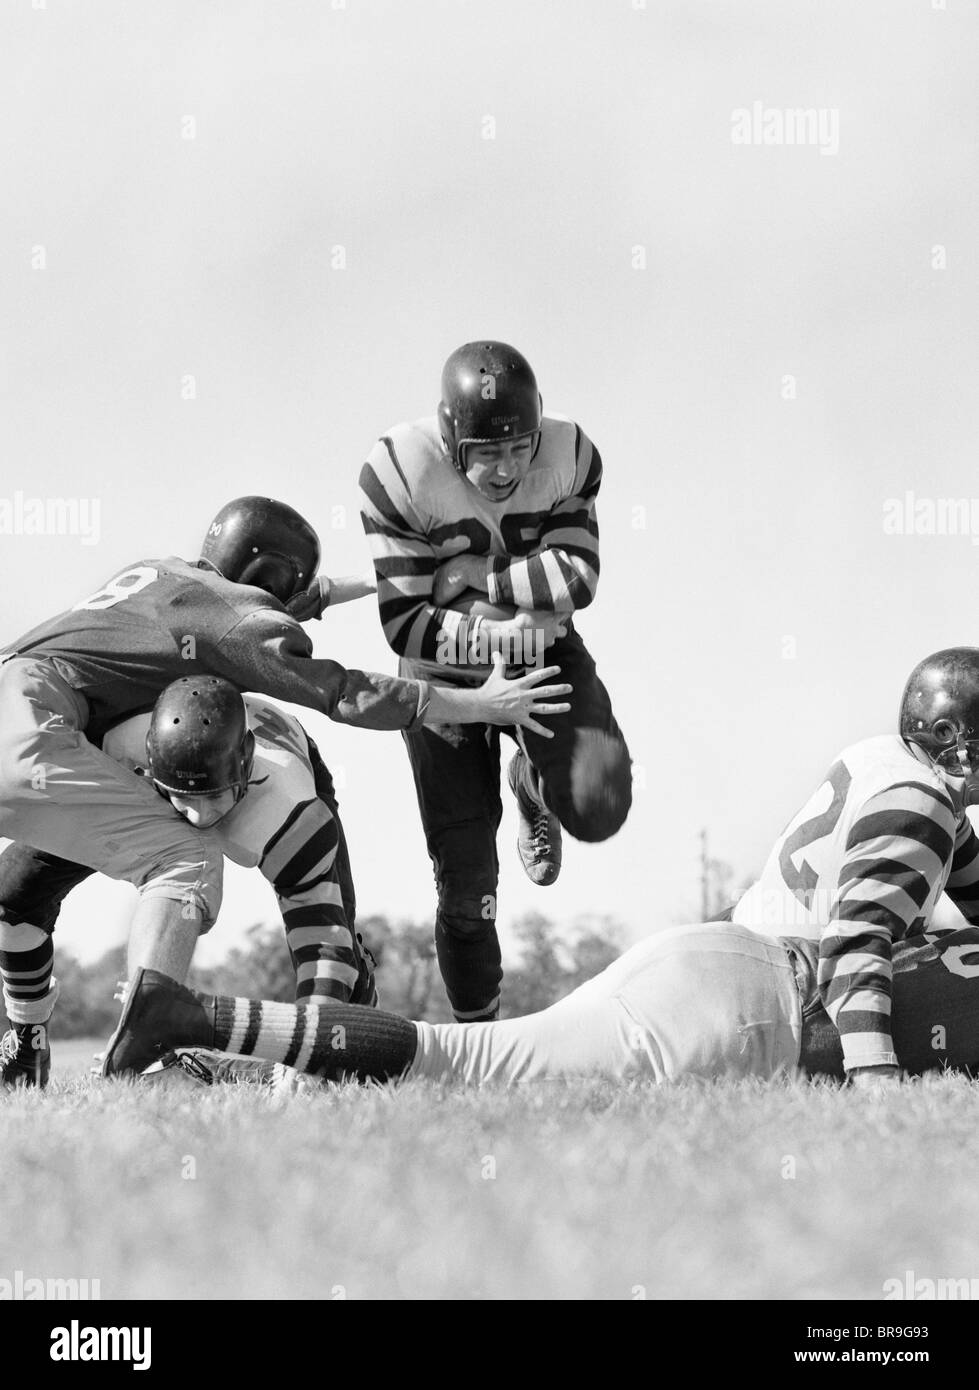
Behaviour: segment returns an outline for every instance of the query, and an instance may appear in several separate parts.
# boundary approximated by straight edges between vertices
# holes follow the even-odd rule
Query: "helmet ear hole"
[[[932,727],[932,736],[941,744],[950,744],[955,742],[957,736],[958,730],[952,721],[947,719],[938,719]]]

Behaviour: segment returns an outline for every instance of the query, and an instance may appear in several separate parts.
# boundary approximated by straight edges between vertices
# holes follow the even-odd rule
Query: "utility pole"
[[[701,873],[700,877],[701,893],[701,921],[706,922],[710,915],[710,895],[709,872],[708,841],[707,828],[702,828],[699,836],[701,847]]]

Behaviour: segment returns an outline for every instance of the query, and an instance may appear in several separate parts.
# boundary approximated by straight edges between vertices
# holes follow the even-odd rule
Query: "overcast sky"
[[[209,518],[230,496],[265,491],[299,507],[321,530],[327,571],[346,573],[369,565],[357,511],[357,472],[375,437],[393,423],[434,411],[442,361],[459,342],[486,335],[514,342],[534,363],[547,406],[577,418],[603,453],[602,578],[596,603],[580,620],[638,764],[635,811],[612,843],[567,846],[561,880],[545,893],[527,883],[515,859],[513,806],[502,828],[501,926],[533,907],[570,924],[578,913],[613,914],[635,935],[697,916],[698,830],[741,877],[760,867],[771,842],[844,744],[893,728],[903,679],[920,656],[946,644],[979,642],[979,500],[972,534],[929,534],[929,505],[977,497],[977,5],[966,0],[712,0],[385,0],[229,0],[136,5],[120,0],[8,0],[2,13],[2,462],[0,474],[0,641],[73,603],[130,560],[174,553],[193,559]],[[362,911],[421,918],[432,914],[433,885],[400,737],[343,729],[313,715],[307,723],[338,775]],[[61,945],[91,955],[123,934],[132,890],[98,881],[79,891],[64,910]],[[316,653],[369,669],[393,670],[372,600],[315,624]],[[99,526],[86,536],[17,534],[17,496],[97,501]],[[259,875],[232,868],[211,954],[275,905]]]

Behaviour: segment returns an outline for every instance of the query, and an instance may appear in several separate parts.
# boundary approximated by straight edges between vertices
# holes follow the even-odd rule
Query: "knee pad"
[[[452,936],[477,939],[495,932],[496,916],[496,897],[495,884],[485,883],[481,892],[480,886],[464,875],[453,873],[443,877],[439,883],[439,921],[446,933]]]

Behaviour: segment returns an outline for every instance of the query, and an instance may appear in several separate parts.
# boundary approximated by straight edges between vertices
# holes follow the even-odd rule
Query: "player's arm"
[[[361,599],[375,592],[376,586],[372,575],[356,575],[333,577],[318,574],[308,589],[294,596],[286,606],[287,612],[299,622],[305,622],[314,619],[319,620],[328,607],[335,608],[343,604]]]
[[[472,587],[485,591],[493,604],[508,604],[522,610],[569,614],[592,603],[597,589],[600,565],[596,501],[602,478],[602,463],[598,451],[583,432],[576,426],[575,475],[570,494],[549,511],[541,530],[538,552],[521,559],[504,556],[467,558],[468,578]]]
[[[478,688],[448,689],[423,682],[345,668],[338,663],[313,657],[311,643],[301,626],[286,613],[263,609],[249,614],[228,631],[208,656],[210,669],[246,690],[316,709],[337,722],[374,730],[417,729],[423,725],[478,722],[526,727],[549,738],[552,732],[537,722],[538,717],[565,713],[570,707],[563,697],[571,691],[571,686],[543,684],[559,673],[559,667],[545,667],[513,680],[506,680],[501,663],[495,661],[493,674]]]
[[[403,483],[388,454],[386,440],[380,440],[360,474],[361,516],[375,572],[380,620],[389,645],[399,656],[453,666],[479,664],[477,652],[481,631],[499,639],[507,636],[508,620],[464,614],[434,601],[434,584],[439,562]],[[486,558],[480,562],[485,573]]]
[[[957,829],[954,852],[949,876],[946,886],[946,891],[959,910],[971,925],[979,925],[979,837],[967,816],[963,813]]]
[[[952,852],[956,818],[949,798],[925,783],[906,783],[893,786],[868,799],[852,827],[827,926],[823,930],[819,946],[818,985],[824,1007],[840,1033],[845,1067],[863,1082],[889,1072],[895,1075],[898,1064],[891,1035],[892,944],[909,934]]]
[[[308,798],[297,803],[288,818],[266,845],[258,866],[272,885],[277,897],[296,978],[296,1000],[348,1003],[358,979],[358,963],[352,925],[348,920],[338,872],[339,827],[331,809],[316,794],[311,775],[307,774]]]

